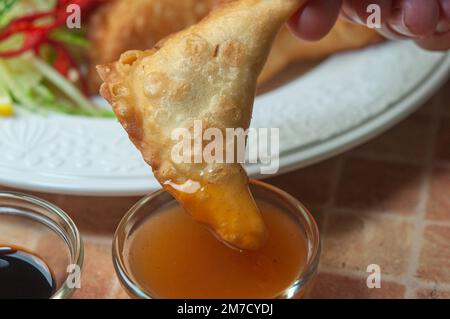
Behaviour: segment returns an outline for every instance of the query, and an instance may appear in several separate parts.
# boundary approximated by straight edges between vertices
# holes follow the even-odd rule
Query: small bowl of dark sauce
[[[0,194],[0,299],[60,299],[69,298],[80,285],[80,278],[83,260],[83,244],[79,233],[74,223],[64,211],[50,203],[35,197],[18,193],[5,192]]]

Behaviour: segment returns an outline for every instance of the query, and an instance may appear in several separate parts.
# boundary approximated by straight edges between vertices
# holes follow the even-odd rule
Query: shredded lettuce
[[[44,114],[50,111],[78,115],[102,117],[112,117],[113,115],[111,111],[98,108],[87,98],[70,82],[49,65],[41,59],[33,54],[29,53],[17,58],[9,59],[0,59],[0,87],[4,88],[18,105],[30,111]]]
[[[17,106],[33,112],[46,113],[50,111],[78,115],[102,117],[114,117],[111,111],[102,109],[95,105],[82,93],[78,87],[63,76],[51,66],[53,51],[44,47],[39,57],[30,51],[18,57],[5,59],[0,58],[0,94],[15,102]],[[55,6],[55,0],[0,0],[0,28],[5,26],[14,18],[35,12],[48,10]],[[54,40],[61,42],[71,46],[84,48],[88,46],[88,42],[82,33],[70,31],[61,28],[52,32],[50,36]],[[0,51],[9,50],[19,47],[23,39],[22,35],[16,35],[0,43]]]
[[[69,31],[62,29],[58,29],[54,31],[53,31],[50,36],[54,40],[70,45],[78,46],[79,47],[86,48],[88,47],[90,43],[83,34],[78,33],[73,31]]]
[[[31,54],[28,58],[43,77],[64,94],[69,100],[73,102],[76,106],[73,111],[79,114],[95,116],[112,116],[111,112],[109,111],[102,110],[93,105],[93,103],[88,99],[71,83],[67,79],[61,75],[54,69],[46,63],[39,58]]]
[[[27,91],[27,85],[21,84],[13,74],[11,70],[7,60],[0,59],[0,81],[2,86],[6,88],[11,95],[12,99],[16,102],[20,103],[23,107],[31,111],[38,112],[39,110],[38,106],[35,102],[29,95]]]
[[[7,18],[6,16],[9,11],[10,11],[17,1],[18,0],[4,0],[0,1],[0,26],[1,24],[2,19]]]
[[[113,113],[98,108],[88,99],[70,82],[49,65],[34,55],[29,55],[28,58],[36,69],[48,81],[68,98],[74,105],[70,111],[66,111],[66,113],[70,113],[94,116],[111,117]],[[68,106],[61,102],[62,109],[67,109]]]
[[[12,104],[12,101],[10,93],[7,88],[4,84],[3,81],[0,81],[0,115],[3,113],[1,112],[2,104],[7,105]]]

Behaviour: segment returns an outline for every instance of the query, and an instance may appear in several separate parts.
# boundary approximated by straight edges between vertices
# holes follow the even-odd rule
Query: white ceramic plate
[[[260,96],[256,99],[252,127],[280,128],[280,173],[305,166],[335,155],[368,140],[390,127],[410,113],[435,91],[443,83],[450,71],[450,54],[424,52],[408,42],[389,43],[359,51],[337,55],[329,59],[305,75],[275,90]],[[0,119],[0,184],[26,189],[60,193],[90,195],[141,195],[159,187],[149,168],[128,140],[123,130],[117,122],[112,120],[56,115],[42,116],[24,113],[12,118]],[[259,177],[259,165],[248,165],[247,170],[253,177]]]

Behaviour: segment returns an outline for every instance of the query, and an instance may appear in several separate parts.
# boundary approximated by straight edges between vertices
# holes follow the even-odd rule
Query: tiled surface
[[[85,244],[85,260],[83,272],[81,280],[81,289],[77,291],[74,295],[75,298],[94,298],[100,296],[107,298],[111,297],[115,285],[114,270],[111,255],[111,242],[108,240],[102,241],[97,239],[89,238],[88,239]]]
[[[394,298],[396,299],[403,298],[405,294],[405,285],[387,281],[382,282],[380,289],[367,289],[366,280],[365,278],[323,272],[318,275],[312,291],[309,297],[314,298],[326,299],[335,298],[351,299],[360,298],[368,299],[371,298]]]
[[[414,226],[412,222],[387,217],[374,214],[354,213],[336,213],[328,216],[327,224],[323,233],[322,239],[323,247],[323,253],[321,265],[326,269],[332,269],[362,273],[366,272],[367,266],[372,264],[376,264],[380,266],[383,274],[395,276],[401,278],[407,274],[411,247],[413,243]]]
[[[387,162],[383,161],[356,157],[348,157],[344,163],[335,200],[336,206],[350,208],[354,210],[369,212],[373,211],[378,212],[390,212],[408,215],[414,214],[414,210],[418,203],[420,190],[421,176],[420,167],[407,163]]]
[[[416,298],[425,299],[450,299],[450,292],[443,291],[439,291],[435,289],[419,289],[418,291],[417,289],[415,296]]]
[[[305,169],[267,180],[271,183],[286,190],[304,202],[316,216],[323,238],[323,252],[319,272],[310,297],[317,298],[450,298],[450,81],[445,87],[420,109],[399,125],[369,143],[338,157]],[[124,213],[138,198],[87,198],[37,194],[53,202],[69,212],[83,232],[86,246],[86,259],[82,281],[82,289],[75,294],[75,298],[127,298],[115,275],[111,260],[111,240],[115,227]],[[381,288],[368,289],[366,282],[369,274],[366,270],[369,264],[378,264],[381,269]]]
[[[417,277],[426,281],[446,284],[450,284],[450,226],[432,225],[428,225],[423,229],[422,236],[422,249],[419,258],[419,264],[416,272]]]
[[[449,221],[450,209],[450,192],[449,188],[450,182],[450,167],[434,167],[431,173],[430,180],[429,199],[427,203],[426,210],[426,216],[427,220],[445,221]]]

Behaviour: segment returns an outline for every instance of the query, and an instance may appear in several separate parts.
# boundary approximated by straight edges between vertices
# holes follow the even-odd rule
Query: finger
[[[450,0],[439,0],[440,10],[441,15],[440,20],[437,26],[436,32],[439,33],[447,33],[450,29]]]
[[[438,24],[436,28],[436,32],[432,35],[423,39],[416,41],[418,45],[428,50],[442,51],[450,49],[450,0],[439,0],[440,15],[440,19]]]
[[[314,41],[321,39],[328,34],[336,22],[342,4],[342,0],[311,0],[309,3],[292,17],[289,22],[291,29],[297,36],[305,40]]]
[[[414,38],[421,38],[429,36],[435,33],[439,21],[440,13],[439,2],[436,0],[395,0],[391,16],[387,23],[392,30],[402,35]]]
[[[392,0],[344,0],[342,11],[343,16],[351,21],[359,24],[366,25],[369,17],[373,13],[369,11],[370,5],[377,5],[380,9],[381,23],[385,23],[388,19],[390,17],[392,5]]]
[[[437,34],[436,34],[420,40],[416,41],[418,45],[425,49],[433,51],[442,51],[449,50],[450,48],[450,32],[445,33]]]
[[[450,23],[450,0],[441,0],[439,1],[441,12],[441,14],[444,19]]]

